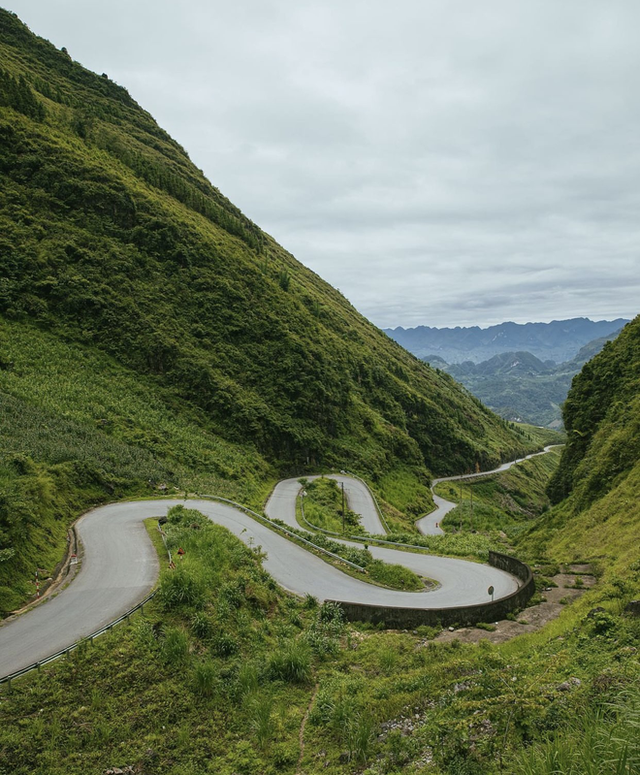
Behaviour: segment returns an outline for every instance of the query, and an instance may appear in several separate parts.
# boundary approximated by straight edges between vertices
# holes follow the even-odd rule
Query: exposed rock
[[[581,686],[581,680],[576,677],[571,677],[566,681],[562,683],[556,687],[557,691],[565,692],[577,687]]]
[[[380,733],[377,740],[384,741],[390,732],[398,731],[404,736],[408,736],[424,724],[427,715],[426,711],[420,712],[420,708],[408,709],[404,715],[380,724]]]
[[[625,608],[625,612],[630,614],[634,616],[640,616],[640,600],[635,600],[628,603]]]

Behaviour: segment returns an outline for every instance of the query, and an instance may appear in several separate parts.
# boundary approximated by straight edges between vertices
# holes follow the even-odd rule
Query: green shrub
[[[297,684],[305,683],[311,678],[311,665],[309,649],[302,641],[292,641],[271,655],[268,662],[268,674],[271,679]]]
[[[392,673],[398,662],[398,654],[393,648],[387,647],[380,650],[378,654],[380,669],[384,674]]]
[[[161,655],[166,664],[175,667],[181,667],[185,665],[189,658],[189,639],[186,631],[179,627],[167,627],[161,649]]]
[[[158,595],[159,600],[165,609],[173,610],[197,607],[203,604],[205,596],[205,585],[195,570],[181,564],[174,570],[166,571],[161,577]]]
[[[307,609],[312,610],[318,607],[318,599],[314,596],[308,593],[305,597],[304,602],[304,607]]]
[[[199,662],[195,665],[193,672],[193,688],[195,693],[203,697],[210,697],[215,694],[218,686],[218,675],[216,665],[211,661]]]
[[[258,671],[254,663],[243,661],[240,666],[237,679],[238,686],[240,697],[243,698],[256,692],[259,686],[259,680]]]
[[[323,658],[337,653],[339,649],[339,638],[344,630],[344,613],[338,604],[328,601],[319,608],[311,625],[304,635],[304,639],[316,656]]]
[[[348,750],[349,759],[364,765],[369,757],[375,736],[375,731],[376,725],[373,716],[367,711],[358,711],[348,718],[343,728],[343,738]]]
[[[342,608],[338,603],[331,601],[325,601],[319,609],[317,619],[324,623],[329,623],[335,626],[344,627],[344,613]]]
[[[592,615],[588,617],[591,622],[593,630],[596,634],[604,635],[615,629],[618,625],[618,622],[615,616],[606,611],[595,611]]]
[[[258,745],[261,750],[265,749],[272,735],[273,731],[271,717],[273,705],[273,701],[270,695],[262,693],[252,697],[248,707],[248,714],[250,726],[256,737]]]
[[[234,654],[238,651],[239,645],[237,639],[228,633],[224,632],[220,632],[213,637],[212,642],[212,648],[215,654],[221,657],[228,657]]]
[[[417,635],[423,638],[430,640],[436,637],[442,630],[441,626],[419,625],[416,630]]]
[[[196,611],[191,619],[191,629],[194,635],[199,638],[204,640],[210,637],[213,629],[213,625],[212,622],[206,614],[201,611]]]

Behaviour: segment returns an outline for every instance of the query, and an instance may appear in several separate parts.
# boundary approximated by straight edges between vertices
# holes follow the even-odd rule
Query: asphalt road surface
[[[439,526],[445,516],[459,504],[447,500],[437,495],[433,492],[433,488],[439,483],[447,481],[453,481],[473,479],[505,471],[518,463],[549,452],[553,447],[558,445],[548,445],[542,451],[530,454],[526,456],[504,464],[493,470],[481,472],[434,479],[431,486],[434,502],[436,505],[436,509],[416,522],[416,526],[419,532],[425,535],[436,535],[444,532]]]
[[[343,485],[348,508],[359,515],[362,527],[369,533],[373,535],[378,535],[386,533],[371,493],[366,485],[362,482],[346,475],[331,474],[326,477],[336,480],[339,485]],[[274,489],[265,507],[265,512],[271,519],[278,518],[295,528],[300,527],[296,519],[296,497],[301,488],[298,477],[279,482]],[[305,477],[310,481],[320,477],[314,476]]]
[[[261,547],[268,554],[263,566],[282,587],[300,595],[312,594],[320,600],[331,599],[388,606],[437,608],[486,602],[488,585],[494,586],[496,600],[512,592],[519,586],[515,578],[493,567],[471,562],[371,547],[370,551],[386,561],[403,564],[420,574],[439,581],[439,588],[429,592],[402,592],[380,588],[349,576],[235,508],[208,500],[162,500],[114,504],[94,509],[79,520],[76,528],[84,550],[80,571],[68,587],[27,612],[0,625],[0,676],[5,676],[58,652],[117,618],[146,596],[156,582],[159,568],[156,553],[143,525],[145,518],[164,516],[172,506],[180,503],[199,510],[215,522],[227,528],[247,544]],[[269,514],[285,520],[295,507],[295,487],[288,485],[275,491],[269,502]]]

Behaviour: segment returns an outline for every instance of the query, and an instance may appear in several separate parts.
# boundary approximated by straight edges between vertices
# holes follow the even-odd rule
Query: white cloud
[[[101,6],[76,0],[9,0],[10,6],[37,33],[68,49],[74,58],[121,83],[180,142],[217,187],[301,260],[338,288],[377,325],[487,325],[509,319],[521,322],[586,315],[594,318],[636,315],[640,288],[638,280],[640,146],[638,142],[640,49],[637,45],[640,5],[632,0],[535,0],[514,3],[510,0],[401,0],[392,6],[381,0],[302,0],[240,0],[234,4],[195,0],[116,0]]]

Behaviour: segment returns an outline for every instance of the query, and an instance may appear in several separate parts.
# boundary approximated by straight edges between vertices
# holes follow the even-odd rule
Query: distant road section
[[[83,516],[76,525],[84,551],[80,572],[69,587],[22,615],[0,625],[0,676],[5,676],[47,657],[85,637],[124,613],[146,596],[157,580],[159,570],[157,557],[143,524],[144,518],[164,516],[173,505],[182,504],[200,511],[213,521],[227,528],[247,544],[261,547],[268,554],[263,566],[282,587],[300,595],[311,594],[320,600],[331,599],[360,603],[429,609],[486,602],[488,585],[494,586],[496,599],[507,595],[519,588],[516,578],[495,568],[477,563],[405,552],[388,548],[370,547],[373,555],[388,562],[403,564],[420,574],[439,581],[439,588],[429,592],[403,592],[377,587],[347,575],[266,526],[231,506],[207,500],[161,500],[111,504],[95,509]],[[295,512],[295,495],[299,486],[298,480],[289,480],[277,487],[269,502],[269,515],[288,521]]]
[[[434,501],[436,505],[436,509],[416,522],[417,529],[424,535],[438,535],[444,532],[439,526],[445,516],[458,505],[435,494],[434,487],[439,483],[447,481],[455,481],[473,479],[486,476],[505,471],[518,463],[549,452],[553,448],[560,445],[548,445],[542,451],[530,454],[526,456],[504,464],[493,470],[481,472],[434,479],[431,486]]]
[[[348,508],[360,516],[360,523],[367,532],[373,535],[378,535],[386,533],[373,498],[369,489],[364,483],[350,476],[339,474],[331,474],[326,477],[333,479],[343,486]],[[270,519],[278,518],[295,528],[299,528],[296,518],[296,498],[302,488],[298,477],[279,482],[276,486],[265,507],[265,512]],[[317,476],[309,476],[305,479],[311,480],[321,478]]]

